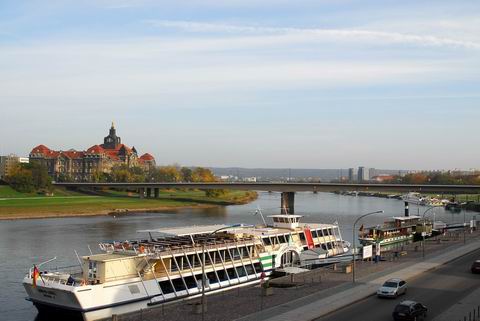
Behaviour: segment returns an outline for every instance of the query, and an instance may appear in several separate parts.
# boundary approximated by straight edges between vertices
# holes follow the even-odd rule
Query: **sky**
[[[0,5],[0,154],[27,155],[34,146],[41,144],[60,150],[74,149],[81,150],[102,142],[113,120],[123,143],[154,155],[159,165],[176,164],[191,166],[294,168],[343,168],[361,166],[398,169],[429,169],[480,168],[479,130],[480,104],[480,1],[307,0],[301,1],[271,0],[189,1],[133,0],[35,1],[1,0]]]

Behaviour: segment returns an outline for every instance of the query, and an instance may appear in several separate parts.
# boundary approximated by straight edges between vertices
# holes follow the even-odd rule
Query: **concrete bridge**
[[[235,183],[223,182],[203,183],[199,182],[193,183],[158,183],[154,182],[132,183],[77,183],[71,182],[61,183],[57,182],[53,185],[74,188],[126,188],[138,190],[140,198],[146,197],[149,198],[153,197],[158,198],[160,189],[176,188],[189,189],[226,189],[241,190],[270,191],[281,192],[281,206],[282,212],[294,213],[294,202],[295,192],[303,192],[307,191],[312,192],[359,191],[363,191],[378,192],[382,191],[406,193],[409,192],[432,193],[465,194],[480,194],[480,185],[443,185],[389,184],[360,184],[338,183],[270,183],[266,182],[252,183]]]

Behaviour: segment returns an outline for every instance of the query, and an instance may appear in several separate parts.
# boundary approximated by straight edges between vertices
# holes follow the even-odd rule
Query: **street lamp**
[[[205,266],[205,252],[206,250],[205,245],[206,241],[205,239],[202,243],[202,294],[201,298],[202,310],[202,321],[206,320],[205,319],[205,285],[206,281]],[[252,227],[252,225],[234,224],[235,225],[230,225],[222,227],[211,232],[207,234],[206,235],[207,238],[212,235],[213,235],[219,231],[226,229],[234,228],[239,227],[243,228],[246,227]]]
[[[466,230],[465,232],[466,228],[466,208],[462,208],[462,210],[464,215],[463,219],[464,217],[463,226],[463,243],[466,244]],[[464,206],[468,203],[466,202],[459,204],[462,206]]]
[[[355,227],[359,220],[367,216],[375,214],[384,213],[384,211],[382,210],[377,211],[368,213],[367,213],[357,218],[353,225],[352,237],[353,239],[352,258],[353,263],[352,268],[352,280],[354,284],[355,282],[355,259],[356,241],[356,237],[355,233],[356,229]]]
[[[425,239],[426,231],[425,216],[427,213],[429,211],[435,208],[436,207],[432,206],[428,208],[428,209],[424,211],[423,216],[423,223],[422,240],[422,258],[426,257],[425,256]],[[434,223],[436,222],[433,222],[432,228],[433,230]]]

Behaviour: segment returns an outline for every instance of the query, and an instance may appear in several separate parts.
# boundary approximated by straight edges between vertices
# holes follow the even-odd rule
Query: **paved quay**
[[[471,321],[476,321],[480,320],[480,288],[467,296],[455,304],[446,311],[439,316],[434,319],[434,321],[462,321],[466,320]]]
[[[338,310],[344,307],[364,299],[375,294],[377,289],[387,278],[400,277],[407,280],[414,278],[428,271],[436,268],[448,262],[480,248],[480,240],[476,240],[464,246],[451,249],[441,254],[428,258],[421,262],[397,269],[386,274],[384,273],[380,276],[376,274],[360,278],[356,285],[351,284],[345,289],[337,289],[341,291],[326,296],[321,298],[307,297],[287,303],[289,304],[276,307],[251,315],[236,320],[241,321],[254,321],[258,320],[279,321],[286,321],[290,320],[303,321],[301,320],[310,321]]]
[[[354,287],[351,281],[353,275],[344,273],[340,270],[335,271],[330,268],[322,268],[296,275],[291,288],[273,288],[273,295],[266,297],[261,296],[261,289],[257,286],[253,286],[235,289],[207,296],[208,310],[204,319],[210,321],[229,320],[311,320],[373,294],[380,283],[391,275],[399,276],[399,271],[409,273],[405,278],[411,277],[449,261],[454,257],[480,247],[480,233],[467,234],[467,245],[463,247],[463,238],[459,235],[450,235],[442,238],[439,242],[428,240],[426,247],[426,260],[422,261],[422,253],[417,242],[404,247],[406,254],[395,260],[390,257],[378,263],[368,262],[357,262],[357,282]],[[194,305],[200,299],[193,299],[187,301],[168,304],[150,309],[119,315],[117,320],[124,321],[143,320],[141,321],[165,320],[178,321],[183,320],[202,321],[201,315],[194,313]],[[289,276],[285,278],[291,280]]]

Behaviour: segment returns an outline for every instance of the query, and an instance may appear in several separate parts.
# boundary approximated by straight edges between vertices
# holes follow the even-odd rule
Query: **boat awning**
[[[207,234],[212,233],[218,230],[226,231],[238,229],[238,227],[231,227],[230,225],[218,224],[213,225],[204,225],[184,227],[168,227],[155,229],[143,230],[138,230],[137,233],[157,233],[166,235],[171,236],[186,236],[200,234]]]
[[[310,270],[297,267],[282,267],[284,268],[276,269],[276,271],[281,272],[283,272],[287,274],[296,274],[310,271]]]
[[[301,252],[300,255],[301,259],[304,260],[309,260],[321,258],[319,257],[322,256],[327,255],[328,251],[321,248],[314,248],[312,249],[306,250]]]

